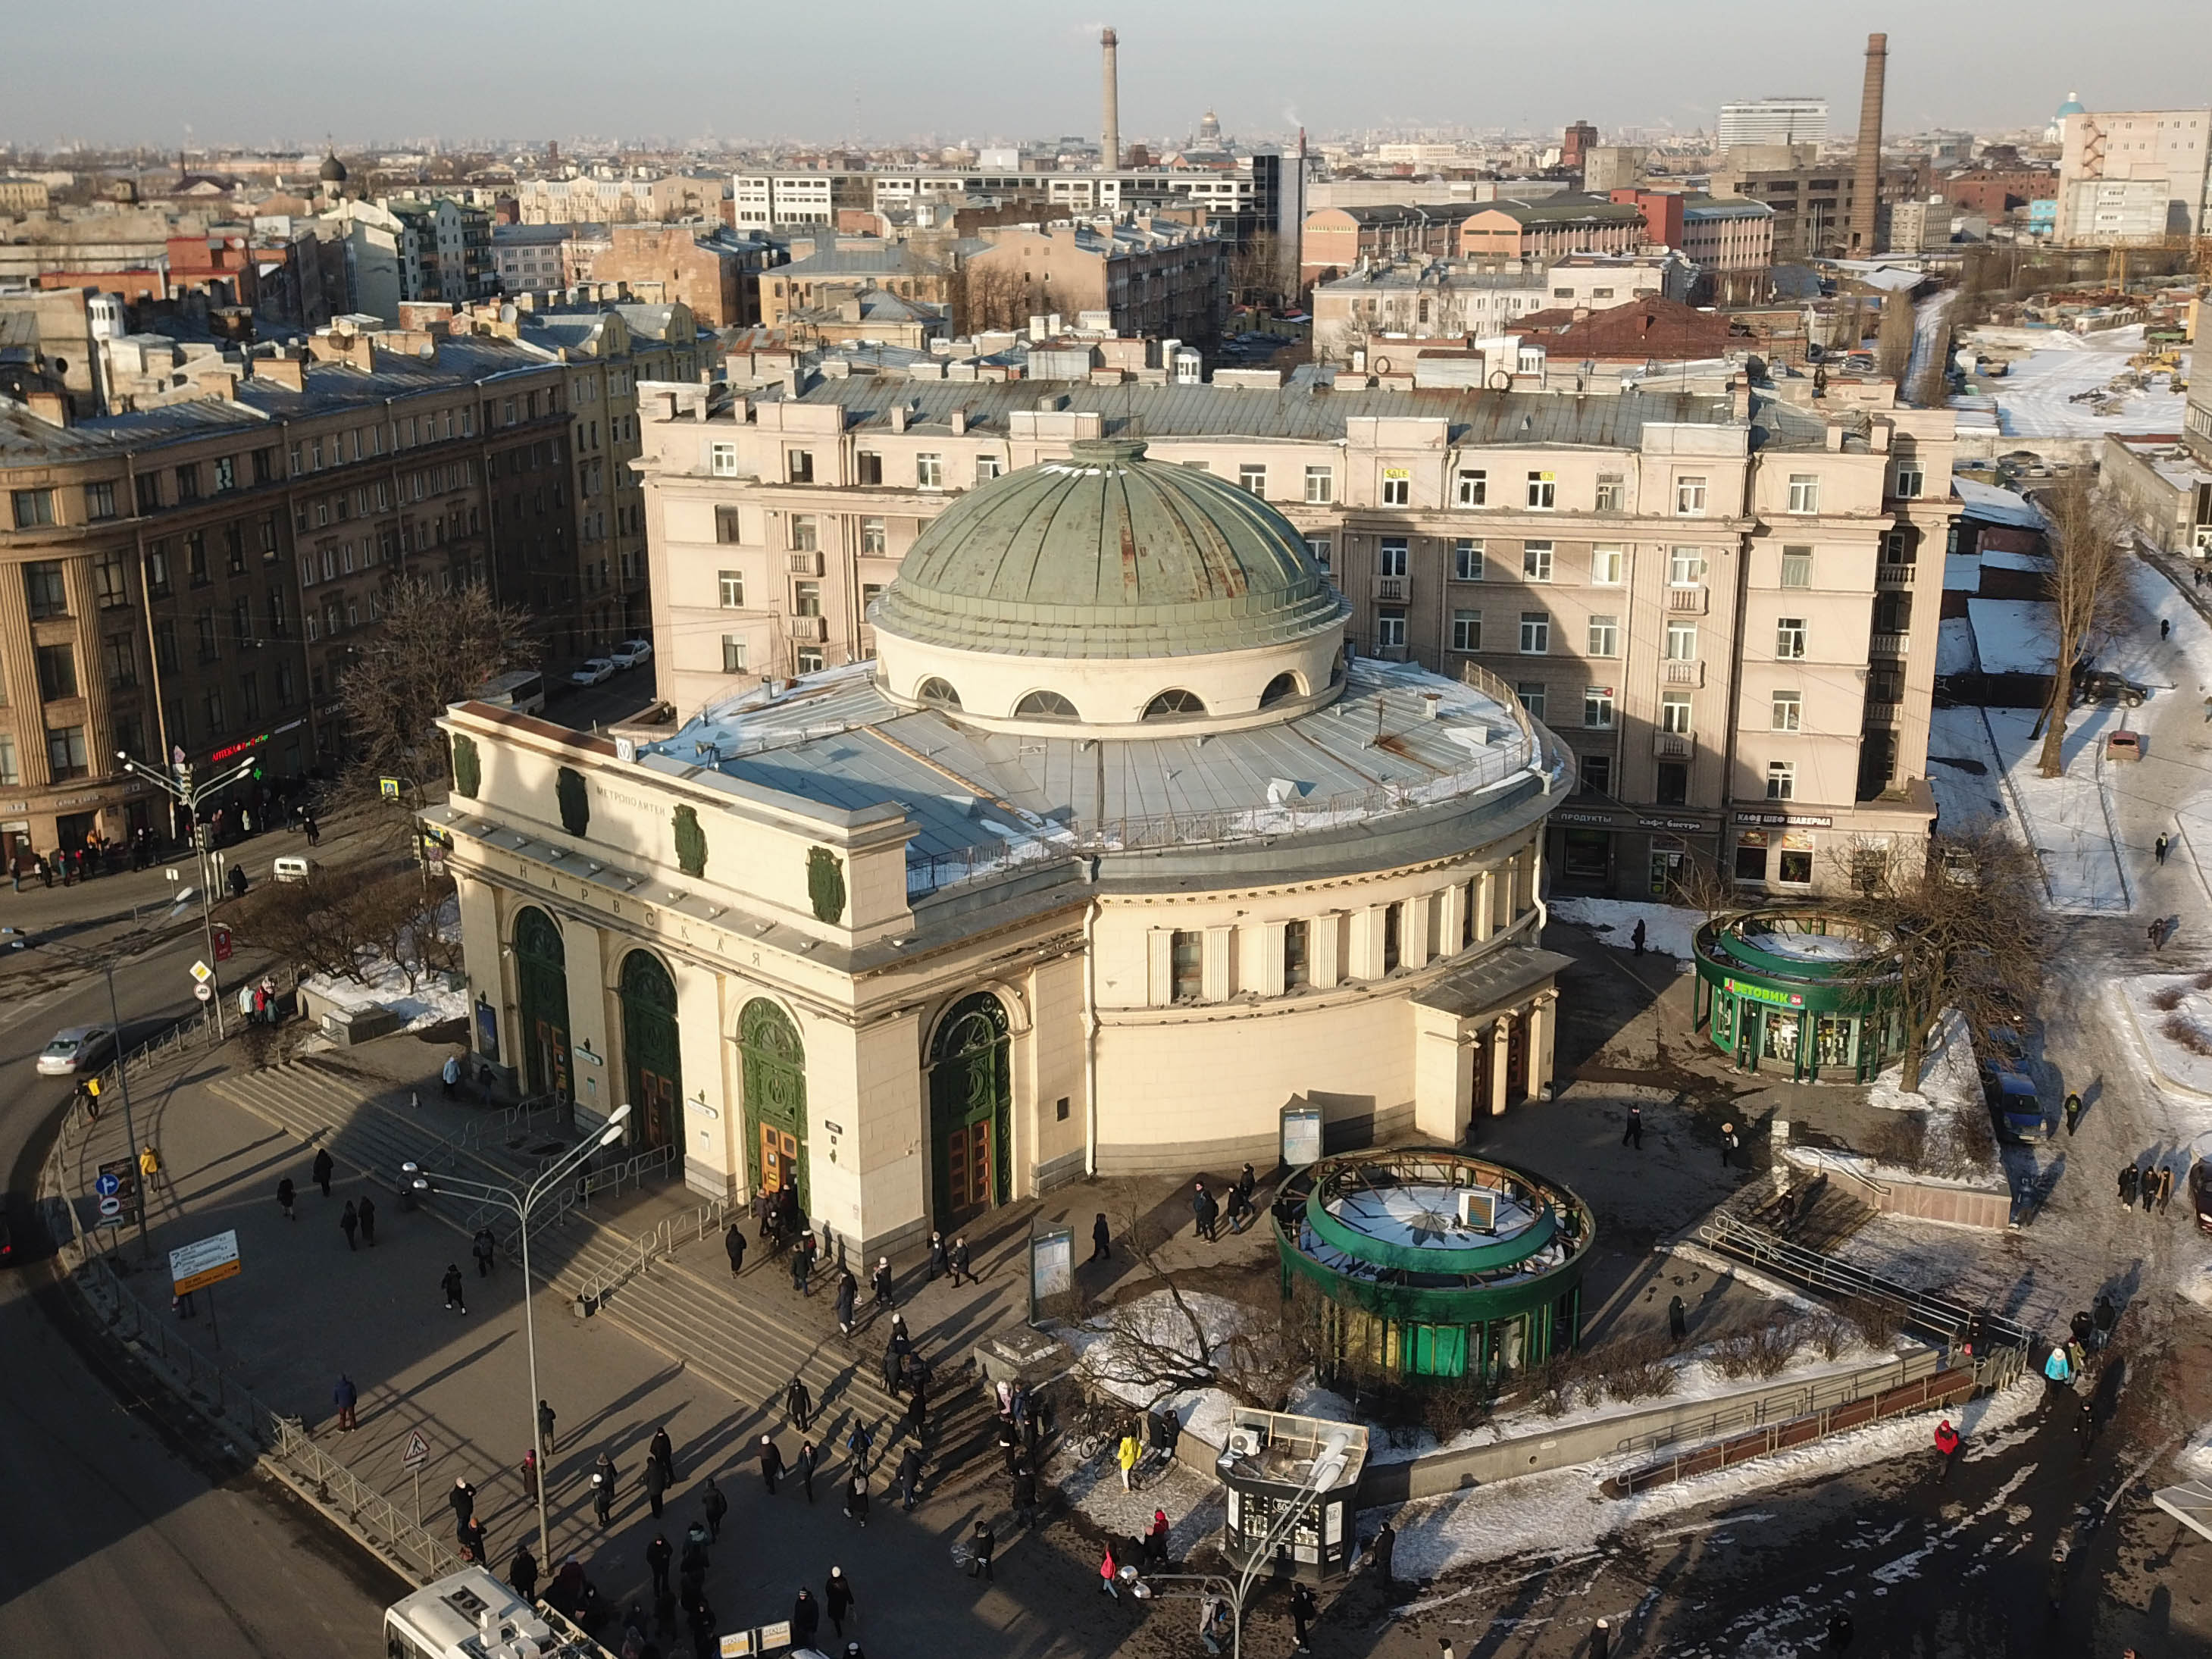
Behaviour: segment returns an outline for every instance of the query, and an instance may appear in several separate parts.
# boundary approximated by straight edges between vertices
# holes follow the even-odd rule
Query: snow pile
[[[1923,1060],[1919,1091],[1906,1091],[1902,1085],[1901,1062],[1883,1071],[1869,1088],[1868,1103],[1887,1110],[1958,1110],[1971,1105],[1978,1109],[1985,1106],[1970,1032],[1957,1010],[1946,1010],[1938,1025],[1937,1035]]]
[[[2179,1468],[2188,1476],[2197,1479],[2212,1479],[2212,1425],[2207,1425],[2196,1432],[2177,1455],[2176,1462]]]
[[[1686,962],[1692,957],[1692,939],[1697,929],[1704,925],[1705,915],[1697,910],[1657,903],[1584,897],[1565,897],[1547,901],[1549,916],[1587,927],[1598,935],[1601,943],[1623,950],[1632,949],[1632,934],[1638,921],[1646,927],[1646,949]]]
[[[1197,1362],[1188,1325],[1170,1292],[1163,1289],[1116,1306],[1115,1310],[1076,1327],[1060,1327],[1056,1332],[1077,1355],[1077,1370],[1087,1385],[1142,1409],[1174,1409],[1185,1429],[1217,1447],[1225,1443],[1234,1399],[1224,1389],[1205,1387],[1165,1393],[1145,1374],[1155,1369],[1140,1352],[1124,1340],[1123,1331],[1133,1333],[1147,1343],[1181,1353],[1194,1365]],[[1250,1309],[1231,1299],[1202,1292],[1183,1291],[1181,1297],[1202,1326],[1217,1358],[1252,1316]]]
[[[465,985],[447,983],[444,975],[416,964],[410,981],[410,969],[380,951],[365,946],[357,958],[362,981],[325,975],[312,975],[301,981],[301,989],[331,1006],[357,1014],[383,1008],[400,1018],[402,1030],[413,1031],[469,1015],[470,1006]],[[461,935],[457,896],[448,896],[436,914],[438,936],[447,942],[457,942]],[[412,941],[402,939],[402,951],[410,950]]]
[[[2046,521],[2040,509],[2018,492],[1955,472],[1952,480],[1953,493],[1963,503],[1966,517],[1988,523],[2040,531],[2046,528]]]
[[[2112,987],[2159,1080],[2168,1088],[2201,1097],[2212,1098],[2212,994],[2197,982],[2203,975],[2143,975],[2118,981]]]

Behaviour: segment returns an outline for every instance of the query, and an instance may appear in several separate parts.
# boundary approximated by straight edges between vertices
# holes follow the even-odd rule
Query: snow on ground
[[[2104,641],[2099,654],[2100,666],[2111,668],[2154,689],[2175,691],[2196,704],[2212,690],[2212,627],[2176,589],[2166,574],[2145,560],[2135,559],[2122,563],[2135,626],[2118,638]],[[2157,634],[2160,618],[2172,623],[2171,637],[2161,640]]]
[[[1948,342],[1948,319],[1957,295],[1956,289],[1947,289],[1915,303],[1913,344],[1900,389],[1908,392],[1917,387],[1927,367]]]
[[[1549,915],[1587,927],[1598,935],[1601,943],[1623,950],[1632,949],[1632,937],[1638,921],[1646,927],[1646,949],[1687,962],[1692,957],[1692,935],[1705,922],[1703,912],[1657,903],[1583,897],[1565,897],[1547,901]]]
[[[1938,805],[1940,826],[1949,831],[1979,820],[2010,818],[1999,775],[2002,768],[1978,707],[1937,707],[1931,711],[1929,780]],[[1965,618],[1957,619],[1961,629],[1970,626]]]
[[[2103,751],[2106,735],[2129,724],[2129,711],[2116,703],[2085,708],[2071,714],[2061,750],[2065,770],[2058,778],[2045,779],[2039,774],[2040,738],[2032,735],[2038,715],[2032,710],[1992,708],[1981,711],[2002,761],[2012,799],[2025,818],[2027,838],[2042,866],[2052,909],[2063,914],[2126,913],[2134,897],[2124,870],[2105,792]]]
[[[359,958],[365,983],[331,975],[311,975],[301,981],[302,988],[334,1006],[357,1013],[380,1008],[389,1010],[402,1021],[402,1030],[413,1031],[470,1014],[466,987],[448,987],[443,975],[418,968],[411,988],[407,970],[384,953],[365,946]],[[459,939],[458,899],[448,896],[436,918],[441,936],[450,940]]]
[[[1042,1471],[1044,1479],[1096,1523],[1119,1539],[1140,1536],[1152,1529],[1155,1510],[1164,1511],[1170,1522],[1170,1557],[1180,1561],[1221,1529],[1223,1521],[1219,1481],[1170,1461],[1140,1464],[1135,1474],[1136,1491],[1124,1492],[1112,1447],[1086,1462],[1076,1456],[1063,1444]]]
[[[2006,435],[2027,437],[2094,437],[2113,433],[2179,433],[2182,428],[2184,396],[2172,389],[2172,376],[2162,373],[2151,376],[2148,391],[2113,392],[2109,386],[2115,378],[2133,374],[2126,360],[2143,348],[2143,329],[2139,325],[2085,335],[2057,331],[2035,334],[2033,350],[2013,360],[2006,377],[1987,383],[1999,410],[2000,430]],[[2102,401],[2073,401],[2075,393],[2103,393]],[[1973,342],[1977,331],[1967,331],[1961,343]]]
[[[2148,1057],[2161,1084],[2212,1105],[2212,1055],[2192,1051],[2191,1042],[2212,1049],[2212,994],[2198,987],[2197,974],[2144,975],[2116,981],[2111,992]],[[2204,1127],[2212,1128],[2212,1112],[2204,1112]],[[2160,1002],[2172,1002],[2172,1007],[2160,1007]]]
[[[1618,1500],[1606,1499],[1596,1491],[1602,1480],[1650,1461],[1647,1456],[1631,1456],[1482,1486],[1406,1505],[1393,1518],[1398,1534],[1394,1565],[1401,1577],[1433,1578],[1454,1568],[1526,1553],[1555,1558],[1587,1556],[1608,1537],[1638,1524],[1786,1484],[1863,1468],[1869,1462],[1929,1452],[1936,1422],[1947,1414],[1967,1437],[1969,1459],[1984,1449],[1980,1444],[2032,1413],[2043,1395],[2040,1381],[2023,1380],[2000,1394],[1972,1400],[1958,1411],[1919,1413]],[[1422,1611],[1432,1603],[1415,1603],[1400,1610],[1405,1616]]]
[[[1981,1109],[1984,1105],[1976,1058],[1966,1024],[1956,1010],[1945,1010],[1937,1041],[1925,1057],[1918,1091],[1908,1091],[1902,1087],[1901,1062],[1883,1071],[1868,1090],[1867,1103],[1887,1110],[1957,1109],[1969,1104]]]
[[[1056,1328],[1077,1356],[1077,1369],[1091,1385],[1142,1410],[1173,1407],[1184,1428],[1216,1446],[1224,1444],[1234,1401],[1224,1390],[1208,1388],[1168,1393],[1142,1376],[1148,1368],[1139,1357],[1128,1354],[1110,1313],[1079,1326]],[[1115,1310],[1151,1343],[1188,1352],[1190,1343],[1188,1328],[1167,1291],[1161,1290],[1117,1305]],[[1202,1292],[1183,1291],[1182,1299],[1206,1329],[1207,1341],[1218,1346],[1243,1327],[1249,1310],[1231,1299]]]

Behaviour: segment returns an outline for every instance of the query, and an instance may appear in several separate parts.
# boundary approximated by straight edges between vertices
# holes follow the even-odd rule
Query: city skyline
[[[1839,118],[1853,108],[1866,28],[1890,26],[1889,129],[2033,127],[2073,91],[2092,107],[2190,106],[2204,95],[2186,54],[2141,56],[2124,45],[2202,21],[2185,0],[2137,0],[2106,9],[2094,32],[2053,0],[2030,0],[2007,11],[2006,78],[1958,73],[1990,50],[1984,9],[1942,3],[1900,18],[1818,12],[1778,33],[1772,9],[1741,0],[1705,0],[1630,56],[1595,58],[1568,73],[1490,75],[1491,61],[1559,63],[1566,42],[1553,20],[1495,9],[1415,5],[1391,29],[1359,33],[1333,10],[1307,3],[1277,9],[1283,27],[1255,37],[1240,15],[1139,0],[1013,14],[971,29],[908,8],[867,7],[864,52],[827,52],[810,19],[678,7],[662,35],[671,48],[607,57],[579,47],[603,15],[568,0],[548,0],[519,28],[512,13],[401,3],[381,14],[399,38],[428,41],[415,70],[402,58],[346,70],[355,36],[330,18],[306,15],[280,37],[179,39],[169,11],[125,0],[96,36],[48,9],[17,21],[13,62],[38,71],[6,88],[0,142],[24,149],[90,146],[319,148],[480,140],[662,136],[675,143],[979,142],[1085,133],[1098,126],[1097,29],[1109,22],[1121,31],[1121,130],[1130,140],[1181,137],[1212,107],[1231,136],[1469,128],[1541,133],[1579,118],[1614,128],[1711,130],[1723,102],[1784,94],[1826,97]],[[125,110],[89,121],[86,88],[128,85]],[[1605,0],[1583,15],[1589,39],[1604,39],[1604,14],[1629,27],[1632,9]],[[228,82],[252,87],[252,114],[234,114],[208,94]],[[450,66],[484,61],[503,67],[471,84]],[[764,58],[774,72],[749,77],[744,65]],[[1413,37],[1446,48],[1407,52]]]

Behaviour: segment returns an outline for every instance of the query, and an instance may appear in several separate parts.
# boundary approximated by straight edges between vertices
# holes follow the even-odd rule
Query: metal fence
[[[577,1293],[596,1304],[660,1258],[673,1255],[681,1243],[702,1242],[712,1233],[720,1233],[729,1224],[732,1215],[744,1212],[742,1202],[733,1208],[730,1200],[714,1200],[662,1220],[641,1237],[622,1244],[614,1258],[580,1277]]]

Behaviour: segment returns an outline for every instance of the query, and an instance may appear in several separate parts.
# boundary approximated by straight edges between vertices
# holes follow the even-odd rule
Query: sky
[[[1375,9],[1339,0],[1021,0],[990,6],[871,0],[816,8],[750,0],[662,0],[637,12],[582,0],[384,0],[371,8],[283,7],[243,29],[207,0],[102,0],[95,28],[76,7],[17,0],[0,58],[0,143],[319,147],[327,133],[343,148],[489,138],[984,142],[1098,131],[1100,26],[1119,29],[1122,135],[1130,141],[1184,138],[1210,106],[1231,135],[1331,134],[1455,125],[1549,132],[1578,118],[1598,125],[1711,128],[1722,101],[1771,94],[1826,95],[1834,133],[1854,130],[1866,30],[1889,31],[1888,131],[2039,125],[2070,89],[2094,110],[2212,105],[2212,39],[2203,0],[1919,0],[1907,6],[1839,6],[1832,0],[1580,0],[1570,8],[1497,0],[1404,0]]]

